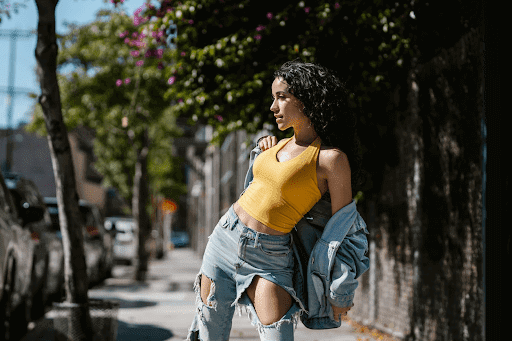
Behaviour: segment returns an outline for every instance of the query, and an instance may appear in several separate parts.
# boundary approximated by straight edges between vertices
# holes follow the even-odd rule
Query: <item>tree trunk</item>
[[[147,160],[149,145],[148,131],[146,127],[143,133],[141,140],[141,146],[137,153],[137,161],[135,170],[133,191],[132,208],[133,215],[138,233],[137,258],[135,261],[135,279],[138,281],[145,281],[148,267],[148,252],[146,249],[146,243],[150,228],[149,227],[149,217],[146,208],[148,201],[149,192],[148,185]]]
[[[82,335],[81,340],[92,340],[92,326],[88,308],[88,281],[83,243],[82,219],[80,213],[71,151],[66,127],[63,121],[61,109],[60,93],[57,80],[56,67],[56,61],[58,50],[55,31],[55,10],[58,0],[36,0],[39,15],[38,30],[38,37],[35,54],[37,62],[37,71],[41,88],[41,93],[39,101],[44,114],[56,186],[56,193],[59,211],[59,218],[64,250],[66,302],[84,305],[83,311],[79,312],[82,317],[78,325],[72,327],[77,331],[77,335]]]

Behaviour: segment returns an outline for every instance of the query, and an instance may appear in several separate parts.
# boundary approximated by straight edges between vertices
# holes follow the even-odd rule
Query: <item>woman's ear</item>
[[[301,113],[304,113],[304,110],[305,106],[299,99],[294,96],[295,102],[295,104],[298,109]]]

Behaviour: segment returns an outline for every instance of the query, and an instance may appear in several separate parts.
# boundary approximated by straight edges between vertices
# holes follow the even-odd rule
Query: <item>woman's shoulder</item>
[[[320,157],[329,162],[336,161],[340,161],[344,159],[348,161],[347,155],[341,150],[338,148],[330,146],[325,145],[321,145],[320,150]]]
[[[322,145],[319,154],[318,160],[318,164],[321,170],[326,173],[334,172],[337,173],[344,170],[350,170],[350,167],[347,155],[339,149],[335,147]]]

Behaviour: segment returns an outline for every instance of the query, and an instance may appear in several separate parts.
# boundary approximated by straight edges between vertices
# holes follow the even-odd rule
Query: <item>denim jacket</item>
[[[339,327],[341,323],[334,320],[332,305],[339,307],[347,307],[352,305],[355,290],[358,285],[357,278],[365,272],[369,267],[367,234],[369,233],[363,220],[357,210],[355,200],[332,215],[330,198],[324,195],[304,217],[300,220],[292,231],[293,241],[293,250],[295,257],[294,286],[297,296],[303,304],[306,310],[301,316],[301,321],[309,329],[326,329]],[[245,190],[253,180],[252,168],[255,158],[263,151],[257,146],[250,152],[250,162],[244,185]]]

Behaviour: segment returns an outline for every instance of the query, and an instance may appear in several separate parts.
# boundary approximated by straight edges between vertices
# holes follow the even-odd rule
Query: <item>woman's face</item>
[[[272,99],[273,101],[270,109],[274,114],[279,129],[283,131],[291,127],[295,129],[310,126],[310,120],[302,113],[303,104],[292,94],[287,91],[288,84],[283,80],[276,78],[272,85]]]

